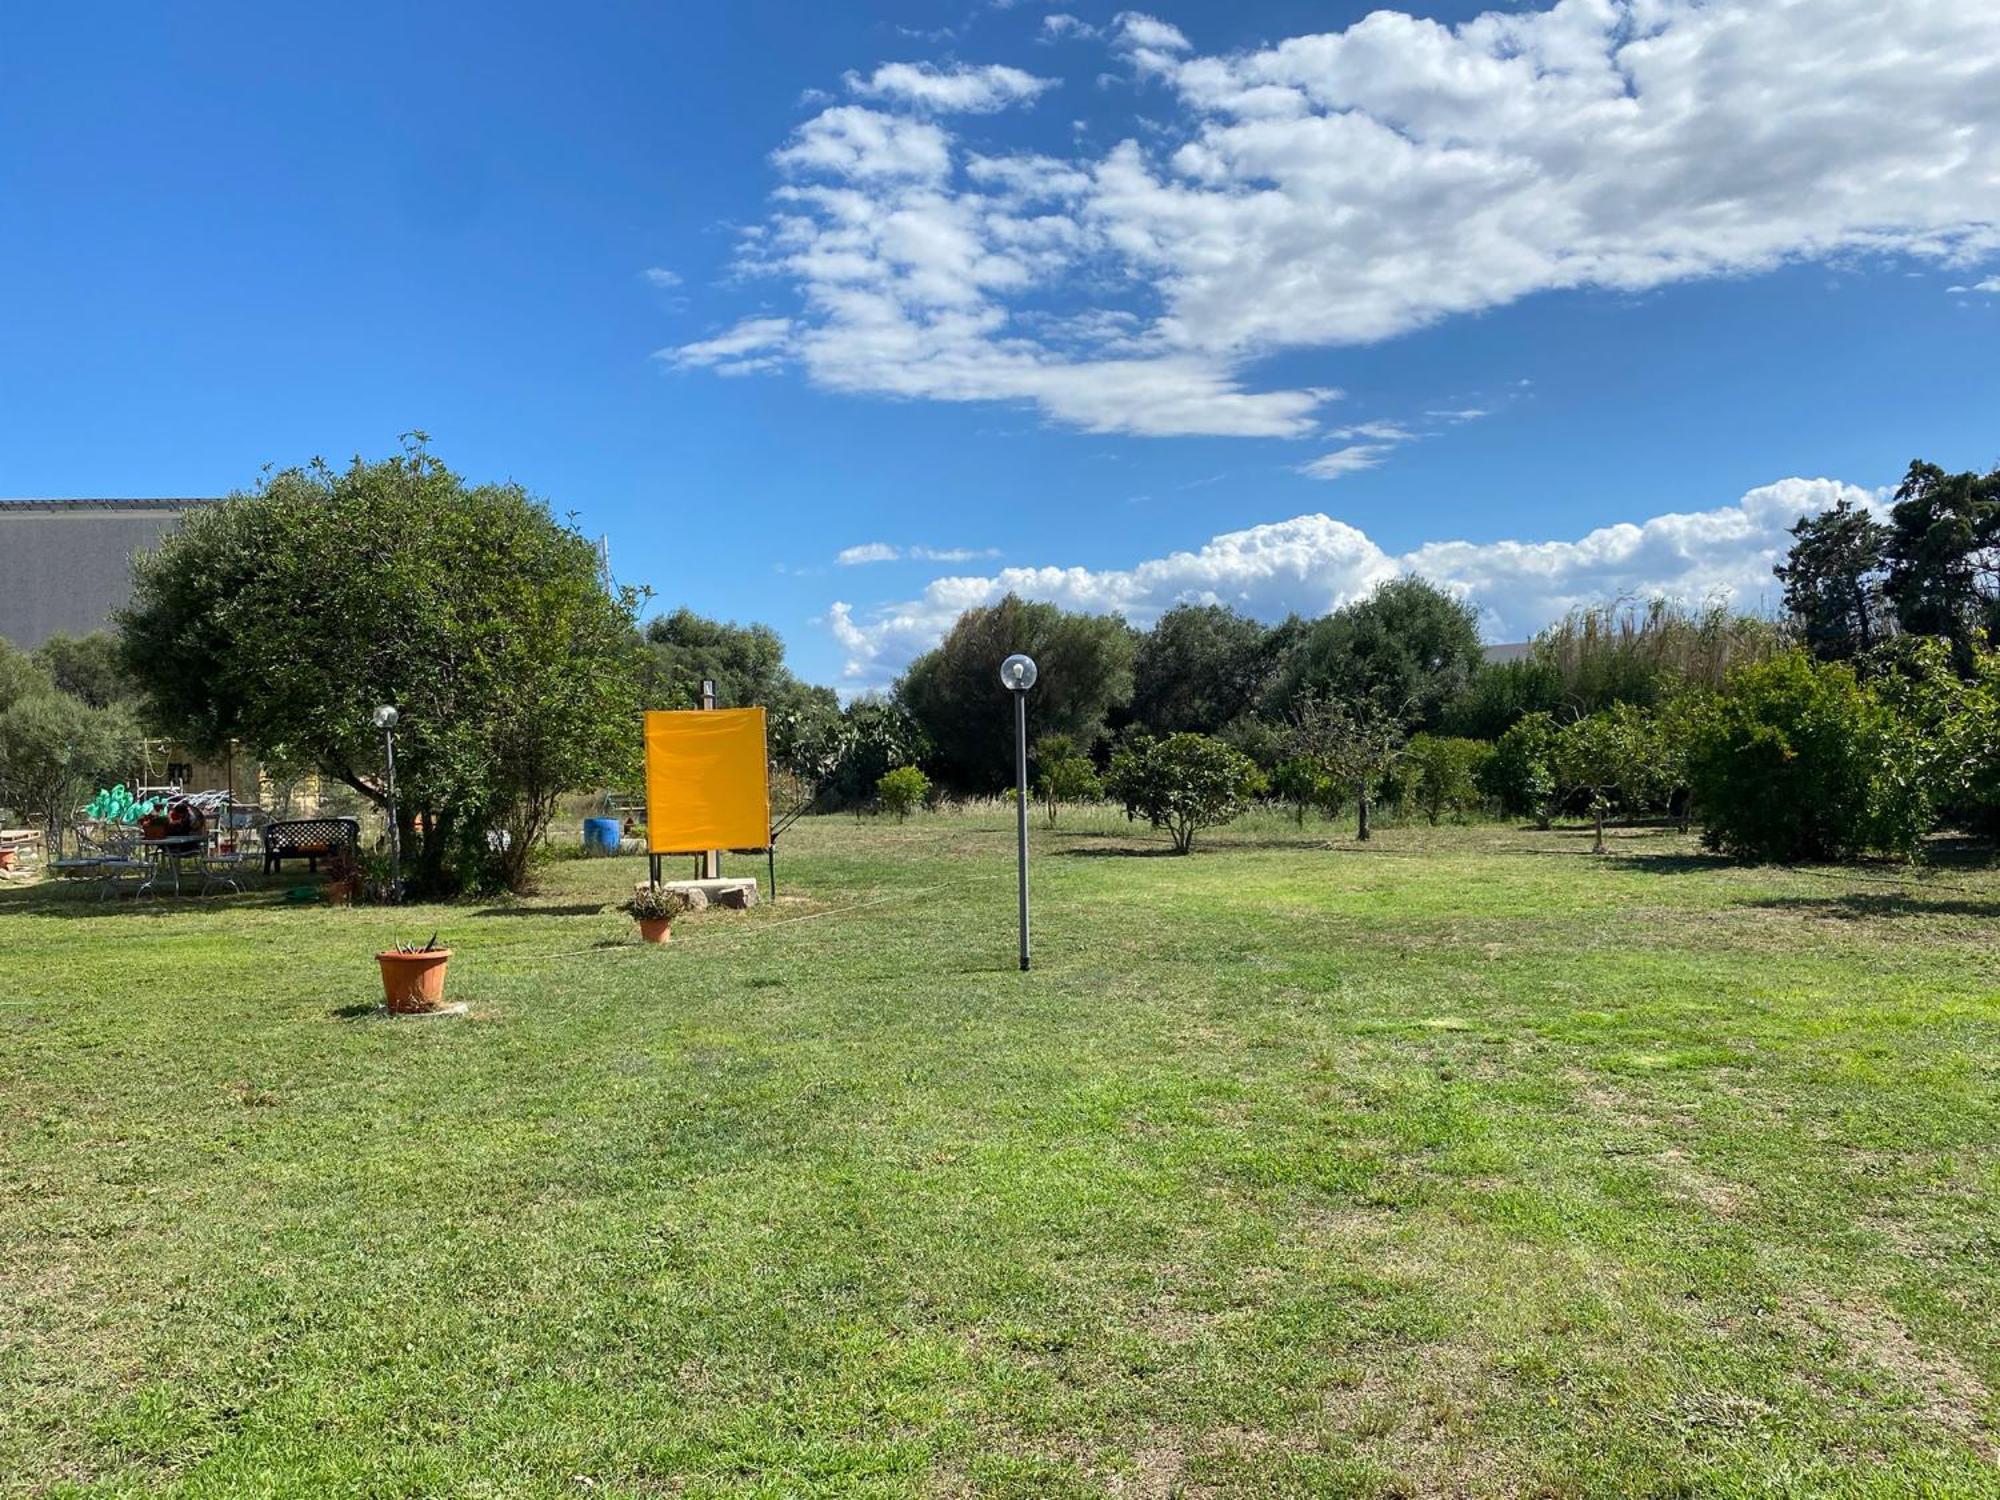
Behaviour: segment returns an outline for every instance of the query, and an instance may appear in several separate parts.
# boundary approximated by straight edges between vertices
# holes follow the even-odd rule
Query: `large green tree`
[[[97,705],[66,689],[34,659],[0,639],[0,805],[43,828],[53,849],[61,847],[70,817],[95,788],[126,778],[137,759],[139,731],[126,705]]]
[[[1011,594],[995,604],[963,613],[938,647],[915,660],[896,685],[895,696],[930,742],[933,769],[938,779],[960,792],[993,792],[1012,782],[1014,753],[1010,693],[1000,682],[999,665],[1008,655],[1022,651],[1037,660],[1040,676],[1028,702],[1033,733],[1065,733],[1080,747],[1089,747],[1103,734],[1109,715],[1131,701],[1135,635],[1118,617],[1067,612],[1051,604],[1025,601]]]
[[[1884,552],[1889,530],[1864,510],[1842,499],[1832,508],[1800,520],[1790,532],[1794,540],[1785,560],[1773,570],[1784,589],[1784,602],[1810,651],[1823,660],[1847,659],[1868,652],[1880,637]]]
[[[741,625],[709,618],[684,607],[646,622],[641,692],[645,708],[667,709],[700,707],[702,680],[714,680],[719,708],[762,706],[774,712],[797,711],[812,705],[837,712],[839,702],[831,689],[805,685],[785,666],[783,642],[775,630],[764,624]]]
[[[1884,588],[1904,633],[1941,636],[1953,642],[1962,667],[1969,665],[1976,635],[2000,625],[2000,472],[1949,474],[1934,464],[1914,462],[1897,492],[1883,551],[1889,568]]]
[[[1133,670],[1132,718],[1156,736],[1188,731],[1212,735],[1257,706],[1276,667],[1276,654],[1297,630],[1290,624],[1271,630],[1225,606],[1216,604],[1182,604],[1166,611],[1138,641]]]
[[[607,587],[593,545],[517,485],[468,485],[425,450],[419,436],[403,454],[381,462],[288,469],[228,503],[197,512],[135,564],[134,599],[119,619],[125,660],[159,729],[200,749],[218,749],[233,738],[273,762],[309,765],[379,806],[387,804],[382,738],[370,720],[376,704],[397,705],[398,807],[411,886],[438,893],[496,880],[518,886],[558,795],[624,776],[637,749],[633,593]]]
[[[1411,717],[1422,728],[1440,724],[1446,706],[1463,692],[1482,659],[1477,620],[1472,607],[1422,578],[1407,576],[1384,583],[1366,598],[1346,606],[1312,624],[1288,659],[1275,688],[1274,708],[1289,713],[1310,697],[1354,703],[1365,700],[1394,715]]]

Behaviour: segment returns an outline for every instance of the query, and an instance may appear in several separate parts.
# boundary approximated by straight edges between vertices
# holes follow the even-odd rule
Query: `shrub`
[[[1786,862],[1848,857],[1871,849],[1909,855],[1932,823],[1931,789],[1915,770],[1923,760],[1916,723],[1899,719],[1842,663],[1819,665],[1796,650],[1737,672],[1688,750],[1688,774],[1711,847],[1748,858]]]
[[[1418,734],[1409,742],[1403,763],[1406,796],[1422,811],[1430,824],[1436,825],[1444,814],[1460,815],[1477,807],[1481,800],[1480,775],[1495,755],[1494,747],[1485,741]]]
[[[1337,815],[1344,802],[1342,790],[1337,782],[1306,757],[1295,756],[1279,763],[1269,774],[1269,786],[1273,794],[1292,808],[1296,822],[1302,826],[1308,810],[1317,810],[1329,817]]]
[[[923,805],[931,790],[930,780],[915,766],[900,766],[880,776],[876,784],[876,797],[881,810],[895,815],[899,822],[905,820],[910,813]]]
[[[1242,812],[1246,800],[1263,788],[1263,778],[1249,759],[1226,744],[1199,734],[1180,733],[1160,741],[1144,735],[1135,736],[1113,754],[1109,779],[1110,791],[1130,809],[1170,834],[1176,854],[1188,854],[1198,829],[1226,824]]]
[[[1090,760],[1078,752],[1073,738],[1067,735],[1055,734],[1043,737],[1035,746],[1035,759],[1038,769],[1036,789],[1045,806],[1050,825],[1056,823],[1060,806],[1065,803],[1092,800],[1102,795],[1102,785]]]
[[[1547,829],[1555,811],[1556,785],[1552,767],[1552,752],[1558,724],[1550,713],[1538,712],[1525,715],[1499,737],[1492,756],[1481,770],[1482,787],[1510,815],[1534,817],[1541,828]]]

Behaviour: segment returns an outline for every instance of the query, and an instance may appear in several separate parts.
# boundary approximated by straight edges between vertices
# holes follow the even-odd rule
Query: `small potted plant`
[[[391,1013],[418,1014],[436,1010],[442,1005],[447,966],[452,950],[438,945],[437,936],[435,932],[422,948],[404,944],[377,954],[384,990],[386,1007]]]
[[[326,882],[322,888],[323,899],[330,905],[349,906],[354,904],[360,892],[361,882],[360,864],[353,852],[343,847],[330,856],[326,864]]]
[[[673,920],[691,908],[688,898],[681,892],[649,884],[639,888],[625,908],[637,921],[642,938],[646,943],[663,944],[671,941],[671,927]]]

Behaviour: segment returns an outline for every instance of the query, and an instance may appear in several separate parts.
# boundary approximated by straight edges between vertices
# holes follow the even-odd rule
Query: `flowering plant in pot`
[[[429,941],[421,947],[398,943],[397,948],[377,953],[383,983],[386,1009],[396,1013],[422,1013],[438,1009],[442,1005],[447,964],[453,950],[439,945],[434,932]]]
[[[690,908],[691,904],[683,893],[648,884],[638,890],[624,908],[637,920],[643,941],[657,944],[669,942],[671,938],[671,923]]]

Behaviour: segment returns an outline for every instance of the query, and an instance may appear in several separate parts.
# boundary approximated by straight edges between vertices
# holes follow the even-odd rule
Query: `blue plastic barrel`
[[[583,845],[588,854],[616,854],[619,850],[621,831],[620,820],[612,817],[595,817],[585,819],[583,825]]]

